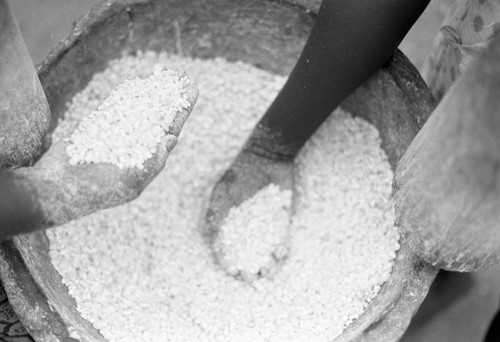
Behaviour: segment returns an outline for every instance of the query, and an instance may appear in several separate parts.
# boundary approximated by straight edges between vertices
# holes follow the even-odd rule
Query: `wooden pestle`
[[[493,266],[500,261],[500,38],[493,39],[485,50],[456,83],[433,113],[416,137],[397,167],[394,184],[394,193],[397,222],[404,239],[415,253],[431,264],[448,270],[459,271],[472,271]]]
[[[0,0],[0,170],[20,166],[31,160],[38,153],[42,140],[50,126],[50,109],[36,71],[14,18],[11,13],[6,0]]]

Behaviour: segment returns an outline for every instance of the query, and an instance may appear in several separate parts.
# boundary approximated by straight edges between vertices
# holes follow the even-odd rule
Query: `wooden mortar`
[[[300,6],[272,0],[117,0],[103,3],[78,22],[69,37],[63,41],[39,68],[39,76],[52,111],[51,131],[57,124],[57,120],[63,116],[68,101],[88,83],[93,74],[103,70],[111,60],[141,50],[165,51],[203,58],[223,57],[229,60],[240,60],[285,76],[290,72],[304,45],[314,20],[314,14]],[[16,237],[0,244],[0,273],[11,303],[22,322],[36,341],[107,341],[77,311],[76,304],[50,260],[48,239],[44,232]],[[417,71],[399,51],[392,60],[344,103],[345,109],[370,121],[378,128],[382,137],[382,144],[393,168],[433,109],[434,101]],[[399,340],[426,294],[438,270],[416,257],[404,244],[400,249],[390,278],[363,314],[334,341],[363,341],[386,342]],[[50,135],[45,142],[45,150],[50,144]]]

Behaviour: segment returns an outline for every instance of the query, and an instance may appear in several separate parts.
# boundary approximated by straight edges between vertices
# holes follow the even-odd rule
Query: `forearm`
[[[46,168],[41,165],[28,168],[21,168],[14,171],[7,171],[0,174],[0,240],[15,235],[58,226],[87,215],[99,210],[111,207],[132,200],[138,196],[139,192],[124,186],[123,182],[116,180],[119,176],[111,175],[106,178],[113,181],[108,184],[95,180],[97,176],[86,170],[81,171],[75,169],[70,172],[64,167]]]
[[[127,203],[137,198],[146,187],[162,169],[170,151],[175,143],[166,141],[163,149],[169,150],[160,153],[146,162],[144,169],[120,169],[112,165],[104,163],[73,166],[69,165],[64,150],[64,145],[60,144],[53,146],[35,166],[0,173],[0,240],[16,234],[26,233],[38,230],[57,226],[104,209]]]
[[[393,53],[403,38],[428,4],[429,0],[324,0],[307,43],[297,63],[284,87],[268,110],[256,129],[255,136],[272,136],[273,141],[263,142],[269,146],[261,146],[286,159],[294,157],[298,151],[324,120],[344,99],[383,65]],[[258,130],[266,130],[264,134]]]
[[[119,172],[111,173],[107,165],[102,165],[101,170],[107,177],[99,177],[99,169],[95,166],[68,169],[64,165],[60,167],[46,168],[42,164],[29,168],[23,168],[12,171],[0,173],[0,240],[15,235],[58,226],[101,210],[125,203],[137,198],[148,182],[130,174],[126,180]],[[137,181],[128,182],[129,178],[137,179]],[[140,181],[144,186],[136,185]]]

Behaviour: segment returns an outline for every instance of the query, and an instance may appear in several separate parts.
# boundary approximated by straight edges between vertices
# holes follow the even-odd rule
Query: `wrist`
[[[286,162],[292,162],[300,149],[301,148],[290,143],[286,143],[279,132],[275,132],[262,124],[258,124],[254,129],[251,135],[243,147],[243,151],[271,160]]]

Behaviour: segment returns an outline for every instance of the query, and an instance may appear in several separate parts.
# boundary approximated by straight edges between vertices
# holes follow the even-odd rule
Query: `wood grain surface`
[[[413,251],[431,264],[444,269],[458,271],[472,271],[497,265],[500,260],[500,75],[500,39],[494,39],[476,61],[456,82],[412,143],[396,170],[394,192],[397,219],[405,240]]]

